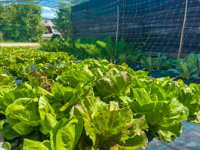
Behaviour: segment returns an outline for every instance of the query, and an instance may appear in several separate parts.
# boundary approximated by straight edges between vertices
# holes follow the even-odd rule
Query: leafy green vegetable
[[[134,96],[135,94],[136,101],[132,102],[130,102],[130,106],[134,113],[143,114],[144,114],[149,126],[149,128],[151,132],[154,136],[159,138],[165,141],[169,141],[173,140],[178,136],[180,135],[181,131],[181,121],[187,119],[189,113],[187,108],[176,99],[168,99],[166,94],[165,92],[163,96],[162,90],[158,91],[157,92],[156,97],[151,94],[147,93],[146,90],[141,88],[142,89],[134,89]],[[177,130],[173,130],[173,129],[176,125]],[[141,93],[145,93],[144,95]]]
[[[5,146],[6,150],[11,150],[11,146],[10,143],[6,142],[5,141]]]
[[[82,119],[74,118],[74,117],[70,119],[64,119],[60,120],[58,124],[54,127],[50,134],[51,146],[52,150],[62,149],[63,150],[75,149],[76,146],[79,140],[83,130],[83,123]]]
[[[176,95],[179,101],[185,106],[189,109],[189,113],[188,120],[192,121],[196,123],[200,124],[200,115],[199,117],[200,111],[200,102],[199,98],[200,96],[199,91],[200,93],[200,89],[199,85],[195,84],[192,84],[188,87],[187,87],[183,85],[181,87],[181,81],[179,81],[179,83],[180,87],[176,89]]]
[[[142,116],[139,118],[134,118],[133,115],[132,111],[128,108],[122,108],[120,109],[117,102],[112,102],[108,105],[103,102],[96,100],[95,101],[91,98],[89,98],[83,102],[79,103],[75,108],[74,113],[76,116],[80,116],[84,121],[84,126],[86,133],[90,138],[91,139],[93,144],[91,145],[93,149],[129,149],[127,148],[135,149],[139,147],[145,147],[147,143],[147,138],[143,130],[147,129],[148,125],[146,124],[146,120]]]
[[[47,142],[49,141],[47,141],[42,142],[30,140],[28,139],[24,139],[23,148],[25,150],[51,150],[44,144]]]
[[[113,73],[109,73],[107,78],[104,77],[99,79],[97,82],[95,87],[96,95],[102,97],[103,99],[103,100],[107,101],[108,98],[108,101],[111,97],[122,96],[120,95],[125,95],[130,86],[132,82],[133,78],[131,74],[127,72],[123,72],[117,73],[115,72],[113,76]]]
[[[42,122],[41,123],[40,131],[44,134],[48,134],[55,125],[57,124],[56,115],[55,116],[54,111],[53,109],[46,99],[42,97],[41,96],[38,103],[40,118]]]
[[[15,82],[14,78],[13,78],[7,74],[0,74],[0,86],[7,85],[11,87],[15,86]]]
[[[106,149],[136,149],[140,147],[146,148],[147,142],[146,133],[150,132],[153,136],[165,141],[170,141],[175,139],[182,131],[181,123],[184,119],[200,124],[200,86],[196,84],[185,85],[182,80],[175,82],[170,77],[162,78],[156,78],[148,77],[148,72],[142,71],[135,71],[129,67],[124,63],[120,65],[113,64],[104,59],[95,60],[94,58],[81,61],[73,61],[74,57],[62,52],[52,53],[26,48],[0,48],[1,57],[0,64],[0,82],[0,113],[4,119],[0,123],[0,128],[6,142],[16,141],[16,148],[31,150],[36,149],[52,150],[63,149],[76,149],[74,150],[93,149],[97,150]],[[129,56],[134,54],[129,50],[134,48],[133,44],[128,45],[122,40],[116,45],[108,38],[102,42],[97,39],[79,40],[60,42],[70,48],[70,53],[77,52],[78,57],[87,57],[92,55],[95,57],[115,58],[115,46],[117,46],[117,54],[123,54],[126,47],[128,50],[127,55]],[[181,70],[185,77],[190,78],[194,76],[198,76],[198,60],[196,56],[191,54],[187,58],[179,60],[185,65],[183,67],[177,66],[177,70]],[[166,63],[165,57],[158,56],[157,58],[150,57],[146,60],[141,51],[134,51],[138,58],[135,60],[138,64],[138,59],[142,58],[148,70],[159,69]],[[60,45],[55,42],[52,47],[57,51]],[[16,86],[14,82],[15,79],[22,80],[22,83]],[[9,144],[7,144],[7,149],[12,149]],[[196,70],[189,74],[192,69]],[[185,70],[182,69],[186,66]]]
[[[35,130],[38,125],[39,127],[40,121],[40,119],[38,109],[38,99],[25,98],[21,98],[19,99],[18,99],[13,103],[8,106],[6,110],[6,117],[9,123],[15,131],[21,135],[26,135],[30,133]]]

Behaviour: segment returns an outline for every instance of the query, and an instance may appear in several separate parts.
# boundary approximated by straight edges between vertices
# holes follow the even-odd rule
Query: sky
[[[55,17],[55,15],[56,11],[51,8],[44,6],[42,8],[43,13],[42,11],[42,16],[43,18],[47,18],[51,19]]]
[[[55,17],[55,15],[56,11],[51,8],[44,6],[41,5],[42,7],[43,12],[42,15],[43,18],[47,18],[51,19]],[[86,2],[90,0],[72,0],[70,1],[74,3],[72,4],[78,4],[82,2]],[[60,1],[58,0],[54,0],[48,3],[50,4],[54,4],[54,5],[58,3],[53,3],[53,1]],[[41,1],[40,5],[42,2],[42,4],[45,3],[43,4],[47,3],[45,1]],[[65,0],[66,4],[68,1],[69,0]]]

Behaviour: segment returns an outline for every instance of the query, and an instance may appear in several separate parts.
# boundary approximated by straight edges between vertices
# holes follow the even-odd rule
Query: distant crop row
[[[138,70],[138,69],[147,71],[152,72],[156,71],[160,71],[163,76],[169,75],[169,72],[173,72],[179,77],[189,80],[200,80],[200,54],[192,54],[192,53],[185,58],[180,58],[178,59],[174,57],[173,58],[169,58],[159,53],[155,58],[150,55],[144,54],[142,50],[145,45],[145,41],[142,45],[138,46],[131,43],[126,43],[122,38],[118,43],[114,43],[111,37],[108,37],[102,40],[93,38],[83,39],[62,40],[56,38],[51,41],[46,41],[41,43],[43,50],[50,52],[58,52],[62,51],[72,55],[81,60],[83,60],[87,58],[106,59],[110,61],[110,63],[115,62],[118,64],[127,63],[133,68]]]

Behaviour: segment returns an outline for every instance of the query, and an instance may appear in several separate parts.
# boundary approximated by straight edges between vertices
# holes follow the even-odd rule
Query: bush
[[[62,40],[61,39],[61,35],[57,34],[53,34],[52,39],[51,37],[51,41],[52,41],[57,38],[58,39]]]
[[[70,44],[69,44],[68,40],[61,40],[57,38],[54,39],[50,41],[51,40],[49,40],[41,42],[42,49],[49,52],[56,52],[61,51],[71,53],[68,51],[72,48],[70,48]]]
[[[0,32],[0,42],[3,41],[3,34],[4,33]]]

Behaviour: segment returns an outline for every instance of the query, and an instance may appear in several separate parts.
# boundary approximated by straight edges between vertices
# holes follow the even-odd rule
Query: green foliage
[[[152,134],[160,139],[164,140],[165,141],[170,141],[175,139],[181,132],[181,124],[180,122],[184,120],[188,117],[188,109],[181,104],[177,99],[170,99],[170,97],[167,97],[167,93],[162,93],[164,92],[163,88],[155,85],[152,85],[152,86],[148,88],[153,88],[150,90],[155,90],[156,95],[152,95],[154,94],[153,92],[149,93],[144,89],[134,89],[134,94],[136,98],[136,101],[130,103],[131,108],[135,113],[139,113],[144,114],[146,118],[150,128]]]
[[[35,141],[28,139],[24,139],[23,149],[26,150],[34,150],[32,149],[37,150],[49,150],[49,148],[44,144],[47,144],[48,141],[41,142],[37,141]]]
[[[6,150],[11,150],[11,146],[9,142],[5,142],[5,146]]]
[[[120,64],[126,63],[127,59],[128,61],[128,56],[127,58],[126,54],[122,54],[119,56]]]
[[[181,122],[186,119],[193,122],[200,124],[200,85],[194,84],[187,86],[180,79],[177,84],[170,78],[152,78],[147,76],[148,72],[142,71],[135,71],[125,64],[119,65],[113,64],[104,59],[86,59],[82,61],[75,61],[73,57],[64,52],[46,52],[35,50],[28,48],[0,48],[1,57],[0,64],[1,65],[0,106],[0,114],[6,118],[0,122],[0,128],[7,143],[7,149],[14,149],[12,141],[19,141],[16,147],[21,149],[30,150],[36,149],[49,150],[55,150],[59,149],[68,150],[75,150],[92,149],[97,150],[106,149],[130,149],[145,148],[147,144],[147,140],[146,133],[150,133],[155,137],[164,141],[172,141],[181,134],[182,130]],[[84,42],[90,41],[94,46],[97,40],[88,39],[84,41],[76,43],[79,48],[89,47]],[[22,83],[16,86],[11,75],[15,75],[15,78],[22,79]],[[157,57],[154,62],[160,62],[161,57]],[[98,42],[103,45],[106,46],[105,42]],[[4,68],[7,73],[3,73]]]
[[[53,52],[60,52],[58,51],[63,52],[68,52],[71,48],[71,46],[68,40],[61,40],[58,38],[54,38],[56,39],[52,39],[50,42],[50,40],[46,41],[42,41],[41,43],[42,49],[46,50],[44,51]]]
[[[0,32],[0,42],[4,41],[3,40],[3,34],[4,33]]]
[[[71,150],[75,149],[76,146],[79,140],[81,135],[82,135],[83,129],[83,120],[74,117],[70,119],[64,119],[60,120],[60,121],[53,129],[50,134],[50,138],[51,146],[52,150],[62,149],[64,150],[73,149]]]
[[[161,68],[163,64],[166,59],[166,56],[161,56],[160,52],[157,57],[156,59],[155,57],[154,66],[157,70],[161,70],[159,69]]]
[[[133,63],[135,64],[141,57],[142,56],[144,55],[141,50],[134,50],[132,49],[133,52],[130,52],[130,53],[128,57],[128,61],[129,60]]]
[[[148,56],[144,62],[144,60],[140,60],[141,64],[144,69],[144,70],[148,70],[150,72],[153,70],[154,66],[153,61],[151,56]]]
[[[92,98],[88,98],[88,99],[75,106],[75,111],[74,115],[79,116],[84,120],[84,125],[86,133],[89,136],[93,143],[93,145],[91,145],[92,149],[126,149],[130,148],[135,149],[141,147],[145,148],[147,144],[147,138],[143,130],[148,128],[148,126],[144,118],[144,117],[137,118],[133,118],[133,112],[128,108],[119,108],[118,102],[110,102],[109,105],[98,100],[93,100]],[[84,147],[81,145],[82,149]]]
[[[57,16],[54,20],[53,18],[53,22],[55,26],[55,27],[61,34],[64,39],[71,38],[72,31],[71,30],[71,7],[69,5],[65,5],[65,6],[62,4],[60,5],[59,6],[59,10],[56,12]],[[59,1],[62,3],[65,3],[65,1],[61,0]]]
[[[187,61],[184,59],[179,59],[177,60],[176,69],[169,69],[169,71],[172,71],[178,74],[178,76],[179,76],[188,80],[192,79],[199,78],[198,75],[198,69],[196,65],[194,64],[194,60],[188,61]]]
[[[189,109],[189,113],[188,120],[189,120],[196,123],[200,123],[200,102],[198,98],[199,96],[200,86],[196,84],[190,84],[189,87],[185,86],[183,82],[180,80],[179,79],[178,83],[180,87],[181,88],[176,89],[176,95],[180,102]]]
[[[35,4],[27,5],[9,4],[11,5],[1,5],[0,18],[1,22],[0,24],[1,32],[2,30],[4,36],[4,40],[23,41],[31,41],[33,42],[38,41],[41,39],[42,35],[45,31],[45,27],[43,23],[42,22],[41,11],[41,7]]]
[[[166,59],[166,56],[162,56],[161,57],[160,52],[157,57],[147,56],[149,57],[140,60],[142,67],[143,65],[144,70],[148,70],[150,72],[154,70],[154,69],[159,70],[160,70],[161,67],[166,66],[167,63],[170,64],[172,63],[170,61]],[[138,56],[140,54],[139,52]]]
[[[52,38],[51,36],[51,41],[52,41],[57,38],[58,39],[62,40],[61,39],[61,36],[58,34],[53,34]]]
[[[109,59],[112,64],[112,62],[115,56],[115,49],[112,39],[112,37],[108,37],[106,38],[102,41],[97,41],[97,44],[101,50],[101,56],[103,56],[105,58]]]
[[[192,53],[188,55],[187,59],[187,63],[190,63],[191,64],[191,68],[196,68],[196,73],[198,77],[200,74],[200,54],[194,54]]]
[[[15,86],[15,82],[14,77],[13,79],[10,75],[6,74],[2,74],[4,73],[0,74],[0,86],[6,85],[11,86],[9,87]]]
[[[122,37],[117,43],[117,49],[116,56],[118,56],[124,53],[125,52],[125,48],[129,45],[126,43],[125,42],[123,38]]]
[[[50,41],[45,41],[41,42],[42,49],[49,52],[54,52],[63,51],[74,55],[79,59],[91,58],[102,58],[110,60],[110,62],[111,62],[119,56],[123,56],[124,52],[124,51],[128,45],[128,44],[125,43],[123,39],[120,40],[117,45],[113,43],[113,41],[111,37],[107,37],[102,41],[93,38],[79,39],[73,39],[71,40],[68,38],[64,40],[57,38],[53,39]],[[124,62],[129,58],[127,57],[123,59],[122,62]],[[115,54],[115,48],[117,48],[116,51],[116,57]]]

